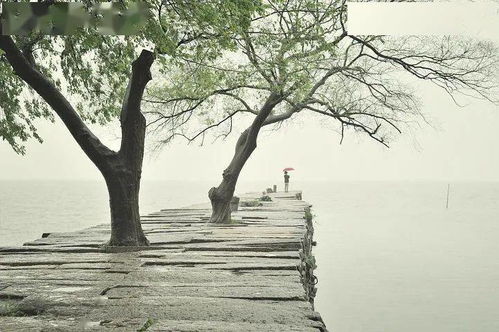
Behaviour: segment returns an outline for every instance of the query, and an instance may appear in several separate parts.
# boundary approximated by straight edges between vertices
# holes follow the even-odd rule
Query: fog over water
[[[363,136],[348,131],[341,146],[337,125],[322,118],[299,114],[276,131],[267,129],[260,135],[257,149],[243,170],[237,192],[258,191],[273,184],[281,186],[282,168],[293,167],[297,170],[291,173],[291,188],[304,190],[304,199],[313,205],[319,282],[316,304],[330,330],[340,332],[499,331],[496,309],[499,305],[499,160],[499,107],[476,99],[460,97],[458,107],[445,93],[426,83],[416,82],[411,85],[420,94],[427,123],[412,124],[390,143],[389,149]],[[45,143],[27,142],[27,156],[17,156],[4,141],[0,145],[0,245],[17,245],[39,237],[43,232],[70,231],[109,222],[107,190],[100,174],[79,148],[60,121],[54,124],[39,122],[39,131]],[[177,141],[159,151],[153,151],[152,136],[144,164],[140,212],[147,213],[170,207],[178,207],[206,201],[208,189],[220,182],[222,171],[230,161],[238,133],[243,130],[249,118],[241,118],[231,137],[224,141],[206,141],[205,146]],[[119,130],[117,122],[106,128],[94,128],[99,137],[113,148],[119,144]],[[478,34],[499,43],[496,26],[499,19]],[[447,184],[451,187],[449,209],[445,208]],[[365,22],[373,18],[366,13]],[[377,17],[376,22],[383,22],[383,17]]]
[[[499,251],[499,203],[499,183],[451,183],[449,210],[445,209],[447,182],[335,182],[309,181],[291,184],[304,190],[304,199],[313,204],[315,235],[318,245],[314,250],[318,266],[317,273],[319,280],[316,308],[321,314],[329,329],[334,331],[405,332],[433,331],[446,332],[474,331],[493,332],[499,330],[499,323],[496,318],[496,309],[499,304],[499,264],[497,258]],[[105,183],[92,181],[0,181],[0,245],[17,245],[39,237],[44,232],[71,231],[109,221]],[[147,181],[143,184],[141,210],[146,214],[167,207],[177,207],[204,201],[210,182]],[[260,190],[266,186],[265,182],[244,182],[237,187],[240,192]]]

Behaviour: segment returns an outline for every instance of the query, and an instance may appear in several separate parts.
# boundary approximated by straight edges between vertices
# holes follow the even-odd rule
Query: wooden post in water
[[[447,189],[447,194],[446,205],[446,209],[448,209],[449,205],[449,196],[450,188],[450,184],[448,184]]]

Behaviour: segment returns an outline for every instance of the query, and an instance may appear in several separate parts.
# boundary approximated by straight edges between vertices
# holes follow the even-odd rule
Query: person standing
[[[285,192],[288,192],[289,186],[289,182],[290,176],[289,176],[287,171],[284,171],[284,180],[285,188]]]

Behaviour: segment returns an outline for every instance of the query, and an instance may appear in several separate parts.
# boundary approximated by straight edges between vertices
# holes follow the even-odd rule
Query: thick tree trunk
[[[212,206],[212,213],[209,223],[230,223],[231,219],[231,215],[230,204],[233,197],[240,172],[251,155],[257,146],[257,138],[261,127],[265,125],[265,122],[276,105],[282,101],[282,95],[273,92],[267,99],[265,103],[249,128],[242,133],[237,142],[234,156],[230,164],[223,172],[223,179],[218,187],[212,187],[209,191],[208,195]]]
[[[231,214],[230,203],[233,196],[234,191],[226,190],[220,190],[219,187],[212,187],[209,192],[209,197],[211,202],[212,208],[212,214],[210,218],[210,223],[220,223],[227,224],[231,222]]]
[[[119,153],[115,157],[106,167],[102,172],[106,180],[110,199],[111,221],[111,238],[108,244],[110,246],[147,246],[149,243],[145,236],[141,225],[139,207],[139,195],[145,139],[145,129],[146,125],[144,117],[141,113],[130,113],[124,112],[121,114],[127,114],[126,118],[122,117],[122,146]]]
[[[119,152],[112,151],[103,144],[85,124],[71,104],[50,80],[43,73],[39,72],[32,58],[28,60],[10,36],[1,36],[0,26],[0,48],[4,53],[14,72],[40,95],[51,107],[61,119],[81,148],[102,173],[107,183],[110,198],[111,220],[111,233],[110,245],[127,246],[140,246],[148,244],[141,227],[139,209],[139,193],[145,138],[145,120],[140,108],[143,94],[147,84],[151,79],[151,73],[150,69],[155,59],[154,53],[143,50],[138,58],[133,62],[131,75],[123,102],[120,120],[122,129],[121,147]]]
[[[233,197],[240,172],[253,151],[254,149],[245,151],[241,150],[236,152],[234,156],[233,161],[229,167],[223,172],[223,179],[219,186],[211,188],[208,194],[212,207],[212,214],[210,220],[211,223],[231,223],[231,201]]]
[[[136,176],[131,176],[124,173],[120,174],[107,175],[106,179],[110,200],[111,222],[111,236],[108,246],[147,246],[149,243],[144,234],[141,226],[139,208],[139,197],[140,181],[138,181]]]
[[[103,172],[108,188],[110,199],[111,221],[111,238],[109,242],[109,246],[145,246],[149,244],[142,229],[139,210],[139,194],[145,141],[146,121],[140,110],[140,106],[143,92],[147,83],[151,78],[150,67],[155,58],[151,52],[143,51],[140,56],[132,65],[132,75],[125,96],[120,119],[122,131],[121,147],[113,162],[105,166]]]
[[[210,220],[211,223],[231,223],[231,209],[230,207],[239,175],[243,167],[253,151],[257,147],[250,148],[247,144],[247,139],[250,129],[248,129],[242,133],[237,143],[235,154],[229,167],[224,170],[223,175],[223,179],[218,187],[212,187],[209,191],[208,195],[212,206],[212,214]]]

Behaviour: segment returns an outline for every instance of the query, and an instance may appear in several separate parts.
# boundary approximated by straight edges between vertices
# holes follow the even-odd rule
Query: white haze
[[[295,167],[293,177],[297,180],[415,180],[460,181],[499,181],[499,156],[494,145],[499,141],[499,107],[485,101],[468,98],[459,100],[465,107],[456,106],[449,97],[436,87],[413,80],[413,85],[423,101],[423,110],[431,125],[423,123],[413,126],[393,141],[390,150],[364,136],[349,132],[341,146],[336,124],[326,119],[299,114],[291,121],[286,122],[279,131],[265,130],[259,139],[258,147],[243,171],[242,178],[246,181],[280,181],[280,170],[284,167]],[[27,156],[17,156],[5,142],[0,143],[0,179],[28,180],[33,179],[102,179],[100,175],[58,119],[55,124],[40,121],[38,126],[45,143],[28,142]],[[208,139],[203,147],[196,144],[187,145],[183,140],[176,141],[159,152],[149,152],[145,158],[143,180],[160,180],[211,181],[215,184],[220,178],[222,170],[229,163],[238,134],[245,128],[240,124],[229,139],[212,144]],[[499,4],[490,2],[474,2],[475,16],[469,16],[480,38],[493,40],[499,44]],[[370,10],[363,10],[356,21],[364,22],[366,28],[375,29],[392,18]],[[99,137],[111,146],[117,147],[119,134],[117,123],[107,128],[96,128]],[[462,1],[449,17],[441,17],[441,26],[446,27],[464,12],[471,12],[468,6],[462,6]],[[396,34],[401,34],[405,29],[412,30],[405,25],[399,27]],[[490,20],[490,13],[495,13],[496,20]],[[418,22],[422,27],[429,22]],[[400,17],[407,15],[400,11]],[[480,17],[480,11],[487,19]]]

